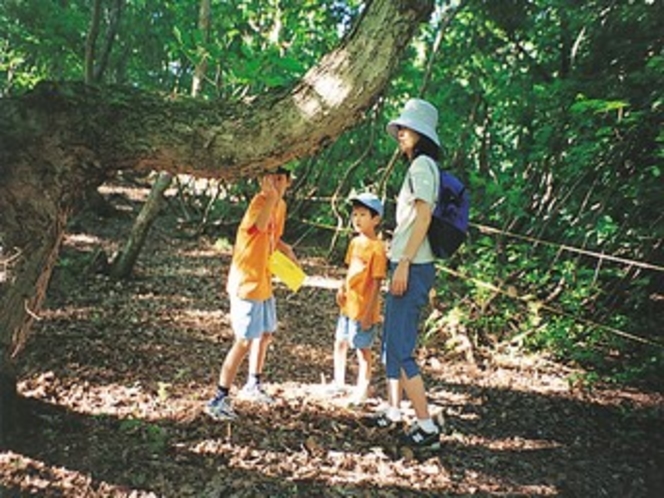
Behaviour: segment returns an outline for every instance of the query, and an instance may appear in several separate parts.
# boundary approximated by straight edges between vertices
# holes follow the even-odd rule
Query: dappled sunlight
[[[23,379],[19,384],[19,389],[25,397],[42,399],[66,408],[76,413],[91,415],[110,415],[120,417],[137,417],[147,420],[164,417],[159,412],[159,393],[155,392],[155,388],[143,385],[138,381],[131,385],[125,385],[118,383],[103,383],[96,374],[97,382],[93,383],[83,376],[80,382],[69,379],[59,379],[54,373],[49,371],[32,378]]]
[[[234,339],[228,318],[228,296],[224,289],[230,253],[216,251],[207,243],[160,236],[159,227],[147,241],[136,277],[125,281],[74,273],[54,287],[26,348],[18,388],[25,402],[36,405],[32,433],[18,441],[9,453],[0,454],[2,485],[33,492],[50,480],[49,489],[64,496],[77,496],[90,485],[92,496],[134,493],[138,496],[231,496],[258,489],[265,496],[287,495],[293,490],[313,490],[311,496],[333,496],[379,489],[387,496],[429,496],[449,494],[490,494],[543,496],[560,495],[570,476],[585,490],[590,481],[610,474],[594,469],[615,465],[611,472],[621,483],[647,466],[630,460],[632,438],[644,434],[643,422],[655,405],[654,396],[644,393],[607,394],[604,407],[602,393],[579,393],[567,383],[568,370],[540,357],[498,356],[476,365],[454,360],[434,343],[418,350],[418,359],[424,370],[433,418],[445,421],[446,430],[441,436],[442,450],[432,455],[416,455],[399,446],[398,437],[367,426],[365,417],[384,405],[385,391],[384,369],[379,358],[379,339],[375,344],[375,367],[371,391],[366,406],[350,407],[347,394],[331,397],[328,388],[332,378],[334,333],[338,310],[334,297],[345,271],[320,258],[307,258],[304,249],[300,258],[309,275],[297,294],[275,280],[279,326],[266,361],[263,383],[276,402],[268,407],[252,405],[234,396],[247,378],[248,366],[245,358],[231,391],[240,423],[214,423],[202,410],[214,393],[220,366]],[[89,248],[110,242],[97,235],[73,237],[69,243]],[[346,381],[352,386],[358,373],[355,355],[349,351]],[[401,406],[406,422],[414,421],[414,409],[406,400]],[[629,438],[613,434],[618,426]],[[599,444],[612,436],[608,449]],[[617,468],[628,463],[630,473]],[[98,220],[85,220],[96,228]],[[114,225],[112,233],[124,233]]]
[[[221,251],[213,247],[207,246],[196,246],[192,247],[188,247],[176,248],[175,255],[184,257],[189,258],[219,258],[223,256],[230,256],[230,254],[225,254]]]
[[[466,446],[476,446],[500,452],[530,451],[558,449],[564,446],[560,442],[540,439],[531,439],[516,436],[508,438],[478,438],[470,441],[466,440],[462,441]]]
[[[99,194],[110,196],[114,196],[113,195],[122,197],[134,202],[144,203],[147,199],[150,191],[143,186],[130,186],[121,184],[118,182],[107,182],[98,187]]]
[[[190,443],[178,444],[178,451],[187,451],[208,457],[223,456],[230,467],[257,472],[287,480],[316,479],[335,484],[349,484],[381,485],[387,482],[409,481],[415,473],[419,477],[412,488],[427,491],[440,490],[442,485],[464,485],[481,492],[506,493],[533,496],[549,496],[558,495],[560,491],[557,487],[545,482],[528,484],[519,482],[513,479],[501,478],[482,469],[481,465],[462,474],[453,474],[445,467],[444,458],[429,458],[419,462],[409,459],[395,458],[380,445],[355,449],[340,449],[341,443],[330,447],[319,438],[302,436],[302,440],[290,441],[300,445],[281,449],[265,448],[260,443],[245,445],[234,441],[232,426],[228,424],[223,432],[224,438],[209,438]],[[560,445],[536,441],[526,445],[520,444],[511,447],[507,440],[508,446],[499,446],[494,462],[498,460],[501,452],[508,452],[507,458],[515,458],[519,452],[556,448]],[[491,440],[484,447],[492,450]],[[352,441],[345,444],[352,447]]]
[[[342,282],[342,278],[335,278],[317,275],[308,275],[305,279],[303,286],[306,287],[317,288],[321,289],[334,290],[336,291],[340,286]]]
[[[81,251],[87,251],[96,250],[101,244],[102,246],[103,239],[97,236],[85,233],[80,233],[76,234],[65,234],[64,240],[64,244]]]

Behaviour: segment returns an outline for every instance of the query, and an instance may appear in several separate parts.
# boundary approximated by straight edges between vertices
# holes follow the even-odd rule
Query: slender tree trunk
[[[153,185],[150,193],[146,202],[143,206],[132,227],[131,233],[123,249],[119,251],[111,264],[110,275],[114,278],[119,279],[123,279],[127,278],[131,275],[132,271],[151,228],[159,213],[164,203],[164,192],[170,186],[173,176],[167,172],[161,172]]]
[[[203,45],[198,47],[199,60],[197,62],[195,69],[192,85],[191,93],[194,97],[198,95],[203,86],[207,70],[207,61],[208,59],[206,43],[209,41],[210,33],[211,0],[201,0],[199,11],[198,28],[202,33]]]
[[[84,78],[86,83],[90,84],[94,82],[94,70],[96,45],[100,30],[101,16],[101,0],[94,0],[91,20],[89,29],[86,40],[85,61],[85,71]]]
[[[94,66],[94,82],[100,82],[104,76],[117,34],[121,20],[125,0],[115,0],[111,10],[109,23],[103,45],[100,51],[95,65]]]

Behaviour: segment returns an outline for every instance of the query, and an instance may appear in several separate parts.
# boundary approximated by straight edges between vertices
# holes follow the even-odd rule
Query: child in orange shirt
[[[383,205],[376,195],[369,193],[362,193],[351,198],[353,228],[358,234],[350,243],[345,260],[348,267],[347,275],[337,293],[337,301],[340,311],[335,337],[334,354],[334,391],[342,391],[345,386],[345,379],[347,352],[349,345],[357,350],[358,368],[357,384],[349,402],[355,405],[363,404],[367,399],[373,365],[371,348],[380,319],[380,301],[379,297],[381,284],[386,275],[387,258],[384,242],[377,237],[376,229],[383,215]]]
[[[239,366],[249,352],[249,374],[247,383],[240,391],[238,397],[256,402],[271,403],[273,399],[262,389],[261,378],[268,347],[277,326],[276,304],[274,299],[268,262],[270,256],[277,248],[296,261],[292,248],[280,239],[284,230],[286,215],[286,204],[282,197],[290,184],[290,172],[284,168],[278,168],[275,172],[264,175],[261,180],[261,191],[254,196],[239,226],[226,288],[230,296],[230,314],[235,340],[224,361],[219,376],[217,394],[205,406],[205,412],[215,420],[234,420],[237,416],[229,400],[229,393]]]

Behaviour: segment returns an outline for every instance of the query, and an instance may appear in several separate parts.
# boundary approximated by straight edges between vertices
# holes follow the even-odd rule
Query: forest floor
[[[301,257],[310,279],[296,295],[277,285],[280,327],[267,359],[268,390],[278,401],[268,408],[237,402],[240,419],[232,424],[211,421],[201,409],[214,392],[218,370],[233,337],[227,316],[228,300],[222,286],[230,258],[229,246],[220,247],[203,238],[177,238],[176,220],[163,218],[154,227],[131,280],[120,283],[85,269],[94,251],[102,246],[109,253],[127,238],[137,203],[147,193],[119,190],[107,194],[126,215],[78,221],[70,227],[41,317],[17,362],[20,368],[19,390],[24,402],[25,426],[0,455],[0,498],[24,496],[83,497],[352,497],[470,496],[664,497],[664,400],[662,394],[626,387],[595,386],[582,388],[570,380],[576,372],[546,358],[515,353],[482,355],[476,364],[459,358],[449,358],[433,343],[418,352],[433,408],[446,422],[440,451],[419,454],[399,446],[397,435],[368,427],[363,420],[375,410],[384,394],[383,367],[376,361],[374,396],[363,409],[349,409],[343,397],[328,399],[321,388],[331,378],[333,333],[337,312],[333,291],[343,273],[321,258]],[[349,355],[349,381],[357,361]],[[240,369],[238,384],[246,378],[246,362]]]

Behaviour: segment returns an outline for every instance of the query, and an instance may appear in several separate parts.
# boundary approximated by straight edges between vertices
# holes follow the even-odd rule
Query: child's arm
[[[345,280],[344,280],[339,287],[336,294],[336,300],[337,304],[341,309],[344,305],[346,300],[346,287]]]
[[[282,252],[290,259],[294,262],[300,264],[293,250],[292,246],[283,241],[280,238],[276,245],[276,249],[280,250]]]
[[[268,228],[272,213],[279,200],[279,193],[274,184],[274,180],[273,175],[265,175],[261,180],[261,191],[265,197],[265,202],[255,221],[255,228],[264,233]]]

